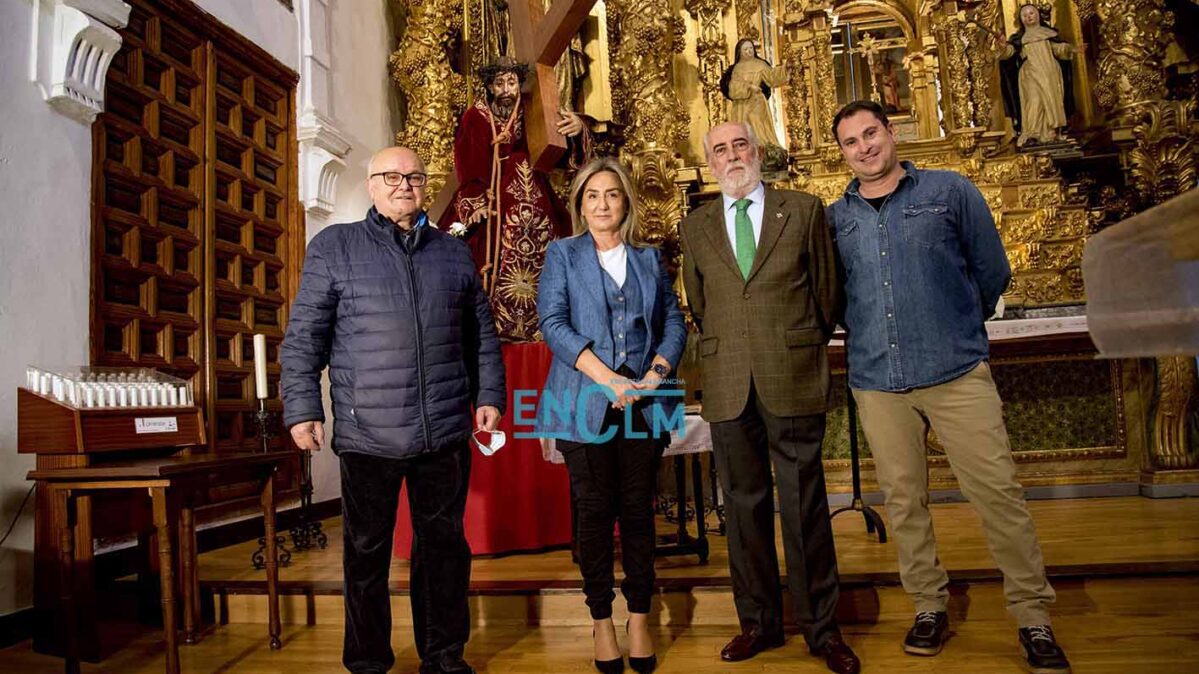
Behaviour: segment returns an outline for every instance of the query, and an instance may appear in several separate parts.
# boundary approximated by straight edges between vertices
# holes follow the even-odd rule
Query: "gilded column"
[[[831,5],[827,3],[809,3],[805,13],[811,26],[803,57],[809,64],[811,79],[814,83],[816,132],[814,136],[814,145],[819,148],[821,159],[828,168],[838,166],[843,160],[831,130],[831,124],[839,106],[837,97],[831,35],[832,27],[826,11]]]
[[[725,110],[724,99],[720,89],[720,79],[728,64],[727,57],[728,47],[723,26],[723,16],[730,6],[729,0],[686,0],[684,6],[695,22],[697,29],[697,43],[696,47],[703,98],[708,114],[708,128],[725,120]]]
[[[789,73],[788,91],[785,106],[789,152],[793,157],[811,152],[813,145],[810,74],[804,52],[810,48],[812,32],[811,22],[804,12],[808,4],[807,0],[788,0],[784,3],[783,58]]]
[[[619,43],[615,45],[614,72],[618,70],[627,140],[621,150],[622,157],[631,168],[638,193],[637,207],[644,238],[662,246],[672,272],[677,269],[680,252],[676,228],[682,217],[682,201],[674,183],[678,173],[675,157],[676,147],[686,142],[689,118],[678,97],[671,79],[673,57],[683,51],[685,28],[682,19],[675,15],[670,0],[610,0],[607,8],[618,16]]]
[[[970,90],[972,105],[972,126],[985,128],[991,124],[993,102],[992,87],[996,69],[996,34],[1002,34],[1003,24],[998,21],[1000,6],[999,0],[984,0],[973,5],[974,20],[980,27],[966,33],[966,50],[970,76]]]
[[[457,114],[465,105],[465,90],[463,78],[452,71],[449,63],[451,30],[461,27],[463,7],[460,0],[407,0],[408,21],[398,48],[389,58],[392,77],[407,98],[407,112],[403,129],[396,134],[396,143],[413,149],[426,161],[431,180],[428,201],[434,201],[446,177],[453,168],[453,137]]]
[[[1000,6],[998,0],[950,0],[943,3],[928,5],[925,10],[930,16],[931,23],[942,51],[950,106],[946,108],[949,118],[948,129],[985,129],[990,125],[993,102],[992,91],[996,60],[995,50],[996,38],[1001,28],[997,20]],[[973,138],[959,142],[959,151],[973,148]]]
[[[1188,444],[1188,426],[1194,412],[1197,383],[1196,363],[1194,357],[1161,357],[1156,359],[1157,397],[1153,420],[1153,431],[1150,449],[1155,468],[1168,469],[1194,468],[1199,466],[1199,455]]]
[[[1194,105],[1192,101],[1159,100],[1136,103],[1131,107],[1141,113],[1132,133],[1137,146],[1129,153],[1129,173],[1136,192],[1148,207],[1161,203],[1191,188],[1197,180],[1196,151],[1194,137],[1189,132],[1189,122]],[[1188,427],[1195,411],[1197,383],[1195,358],[1188,357],[1160,357],[1156,359],[1156,404],[1154,408],[1150,451],[1155,467],[1167,469],[1192,468],[1199,467],[1199,454],[1189,444]]]

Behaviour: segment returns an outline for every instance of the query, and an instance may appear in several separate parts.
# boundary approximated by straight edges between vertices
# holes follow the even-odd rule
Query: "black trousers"
[[[418,458],[401,460],[347,452],[341,454],[341,492],[344,526],[344,574],[345,628],[343,663],[349,671],[388,671],[396,660],[391,645],[391,609],[388,583],[398,499],[401,487],[406,480],[413,532],[410,590],[416,649],[422,661],[436,663],[445,657],[461,656],[470,632],[467,594],[472,556],[464,534],[463,519],[472,453],[466,442]]]
[[[559,441],[557,446],[564,456],[571,483],[571,493],[576,505],[575,538],[586,603],[594,620],[611,618],[614,595],[614,524],[619,521],[624,579],[620,586],[630,612],[649,613],[654,587],[654,562],[655,532],[653,506],[657,470],[663,445],[651,437],[640,408],[632,410],[632,428],[635,433],[646,435],[645,439],[626,437],[624,411],[609,408],[603,428],[615,427],[619,430],[610,441],[594,444]]]
[[[749,399],[739,418],[711,424],[715,458],[725,505],[730,563],[736,607],[743,630],[756,628],[767,634],[782,634],[781,588],[775,538],[771,463],[777,483],[788,586],[794,598],[796,617],[809,648],[817,648],[837,630],[834,615],[839,593],[839,579],[821,456],[821,445],[825,429],[825,415],[775,417],[762,406],[751,384]]]

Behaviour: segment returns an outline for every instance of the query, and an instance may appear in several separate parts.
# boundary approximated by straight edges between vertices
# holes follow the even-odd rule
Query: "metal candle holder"
[[[260,451],[265,453],[270,451],[269,442],[274,436],[270,426],[271,413],[267,411],[265,398],[258,398],[258,410],[254,414],[254,421],[257,427],[260,444]],[[286,537],[282,534],[276,534],[277,558],[279,568],[290,566],[291,552],[286,546]],[[265,552],[266,544],[264,535],[258,539],[259,547],[252,555],[252,565],[257,570],[265,569]]]

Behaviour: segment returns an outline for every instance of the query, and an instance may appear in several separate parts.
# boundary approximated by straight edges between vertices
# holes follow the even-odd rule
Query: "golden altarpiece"
[[[702,134],[726,118],[728,107],[720,87],[721,76],[734,62],[733,48],[743,37],[753,41],[757,55],[787,71],[787,80],[768,100],[787,165],[767,178],[776,186],[811,191],[828,203],[841,195],[850,177],[831,133],[832,118],[840,105],[864,97],[884,104],[900,136],[900,156],[924,167],[957,170],[978,185],[994,213],[1014,274],[1003,320],[1054,319],[1077,325],[1086,308],[1080,263],[1088,236],[1195,185],[1199,41],[1181,28],[1199,21],[1199,5],[1191,0],[1034,0],[1065,41],[1082,49],[1068,64],[1074,106],[1065,143],[1019,148],[1002,102],[999,58],[1007,37],[1018,30],[1020,0],[598,0],[554,67],[562,104],[588,116],[601,151],[619,155],[632,168],[647,234],[678,261],[677,225],[690,208],[718,191],[702,155]],[[1116,483],[1158,485],[1199,482],[1196,359],[1098,360],[1084,324],[1077,330],[994,343],[995,373],[1024,486]],[[502,50],[511,53],[508,3],[495,0],[393,0],[399,23],[398,47],[389,59],[405,110],[397,141],[415,147],[429,162],[436,190],[452,170],[454,128],[464,106],[482,93],[471,73]],[[826,439],[826,469],[833,488],[846,488],[849,479],[844,378]],[[951,487],[954,482],[934,437],[929,438],[932,486]],[[514,0],[552,17],[551,0]],[[693,367],[681,373],[691,384],[699,375]],[[873,474],[868,457],[862,463],[868,483]]]

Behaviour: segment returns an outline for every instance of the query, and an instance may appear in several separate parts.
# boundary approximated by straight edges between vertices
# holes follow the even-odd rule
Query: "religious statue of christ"
[[[528,66],[504,55],[478,71],[486,98],[475,102],[462,115],[454,146],[455,170],[459,185],[438,224],[442,229],[463,237],[471,249],[490,297],[499,338],[507,342],[540,341],[536,307],[537,289],[547,247],[553,239],[570,236],[573,228],[567,211],[551,187],[547,176],[533,167],[527,143],[521,89],[528,75]],[[569,139],[570,149],[566,158],[570,168],[578,168],[589,158],[591,138],[579,116],[563,109],[556,129]]]

